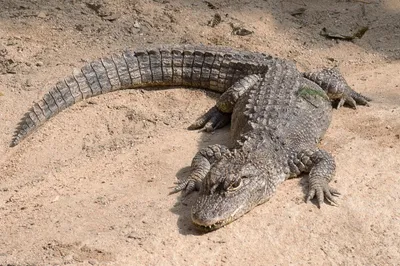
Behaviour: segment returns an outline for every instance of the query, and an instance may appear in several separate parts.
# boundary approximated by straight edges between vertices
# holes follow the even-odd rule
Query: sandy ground
[[[80,1],[0,0],[0,265],[301,265],[400,265],[400,251],[400,4],[398,0],[337,1],[333,0],[252,1],[138,0]],[[198,43],[228,46],[263,52],[295,61],[301,70],[338,66],[353,88],[374,99],[370,107],[361,107],[356,110],[345,108],[335,111],[333,122],[321,145],[334,155],[338,166],[334,185],[342,194],[339,207],[325,206],[320,210],[313,204],[304,204],[303,180],[299,179],[290,180],[281,185],[271,201],[256,208],[242,218],[224,228],[208,234],[200,234],[192,228],[189,212],[195,195],[182,202],[177,195],[167,196],[177,177],[185,176],[192,157],[199,148],[214,143],[225,143],[229,135],[228,129],[209,134],[187,131],[186,127],[214,103],[216,95],[205,91],[180,88],[156,91],[128,90],[103,95],[78,104],[59,114],[16,148],[8,147],[18,121],[33,103],[38,100],[60,79],[90,60],[122,50],[156,43]],[[370,27],[362,38],[349,41],[327,39],[319,34],[323,27],[347,35],[364,26]],[[232,27],[242,27],[254,33],[245,36],[232,35]],[[222,20],[218,25],[210,25],[216,13]]]

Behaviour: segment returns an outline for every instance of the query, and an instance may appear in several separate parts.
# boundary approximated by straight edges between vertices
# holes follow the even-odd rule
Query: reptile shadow
[[[171,212],[178,215],[177,224],[180,234],[185,235],[200,235],[204,234],[204,232],[197,230],[191,221],[191,208],[194,204],[197,198],[197,191],[185,196],[181,194],[176,198],[176,202],[172,208],[169,208]],[[208,145],[219,144],[229,145],[230,141],[230,134],[229,125],[210,133],[198,131],[201,135],[201,139],[198,143],[198,150],[207,147]],[[189,175],[190,171],[190,166],[182,168],[177,172],[176,177],[178,181],[183,180]]]
[[[177,225],[179,229],[179,233],[183,235],[200,235],[204,234],[202,232],[197,230],[191,221],[191,206],[195,203],[197,196],[197,192],[192,193],[192,194],[185,197],[181,195],[178,196],[176,202],[172,208],[169,208],[171,212],[178,215],[177,224]]]

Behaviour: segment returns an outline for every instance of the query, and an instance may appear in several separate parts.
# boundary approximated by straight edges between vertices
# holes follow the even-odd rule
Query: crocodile
[[[215,105],[196,120],[189,128],[212,131],[231,123],[231,147],[215,144],[202,149],[193,158],[190,172],[186,178],[179,181],[171,193],[181,192],[184,196],[198,190],[197,199],[192,207],[191,214],[193,224],[202,230],[211,231],[224,226],[240,217],[255,207],[269,200],[279,184],[290,178],[297,177],[304,173],[308,173],[308,191],[306,197],[307,202],[315,198],[318,208],[325,201],[333,205],[337,204],[335,197],[340,193],[328,185],[335,173],[335,162],[331,154],[317,146],[330,124],[334,102],[339,107],[346,104],[354,108],[358,105],[368,105],[370,99],[351,89],[337,68],[320,70],[316,72],[304,73],[300,72],[292,61],[278,58],[262,53],[242,51],[224,47],[177,45],[131,50],[93,61],[59,82],[23,116],[10,145],[15,146],[53,116],[75,103],[94,96],[117,90],[150,87],[180,86],[202,88],[222,93]]]

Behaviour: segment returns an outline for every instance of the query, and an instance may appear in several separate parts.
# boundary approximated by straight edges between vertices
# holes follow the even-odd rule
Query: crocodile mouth
[[[204,232],[210,232],[218,229],[227,225],[233,221],[234,220],[233,217],[229,217],[229,218],[224,220],[218,221],[212,224],[203,224],[195,220],[193,220],[193,224],[194,224],[196,228]]]

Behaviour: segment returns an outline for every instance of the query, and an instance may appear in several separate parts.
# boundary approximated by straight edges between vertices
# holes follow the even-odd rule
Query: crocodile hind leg
[[[309,190],[305,201],[308,202],[316,196],[318,207],[321,207],[324,199],[333,205],[338,205],[333,197],[341,194],[335,189],[330,187],[328,183],[331,181],[335,173],[335,169],[336,167],[335,162],[331,154],[324,150],[319,149],[315,151],[306,150],[292,157],[288,162],[292,172],[296,175],[298,175],[302,172],[309,172],[308,178],[309,184]]]
[[[192,161],[190,173],[187,178],[183,180],[178,182],[176,187],[172,190],[170,194],[182,191],[185,196],[196,190],[200,190],[201,185],[203,180],[208,173],[210,169],[212,164],[226,155],[230,154],[230,150],[225,146],[217,144],[214,144],[200,150],[195,156]]]
[[[338,100],[337,108],[340,108],[344,103],[355,109],[357,104],[360,105],[368,105],[368,103],[371,99],[358,93],[349,87],[346,81],[337,68],[333,68],[331,69],[324,69],[318,72],[304,73],[304,77],[316,83],[326,92],[330,99]]]
[[[208,110],[205,114],[200,117],[191,125],[189,127],[190,130],[197,129],[203,129],[208,132],[211,132],[226,125],[230,123],[231,114],[233,111],[234,106],[237,101],[246,91],[250,89],[254,86],[259,83],[260,79],[260,75],[254,74],[245,77],[234,83],[228,90],[224,92],[218,100],[215,106]]]

